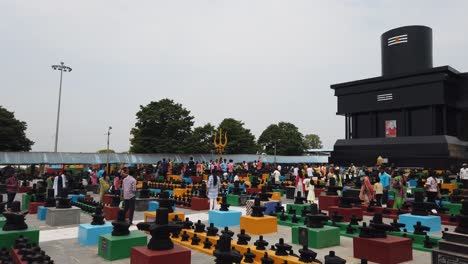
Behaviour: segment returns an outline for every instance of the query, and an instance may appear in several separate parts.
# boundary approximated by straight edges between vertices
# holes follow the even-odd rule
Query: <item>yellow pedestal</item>
[[[259,235],[273,233],[277,232],[277,218],[275,217],[269,216],[259,217],[245,216],[241,216],[240,221],[240,229],[245,229],[246,234],[252,234]]]
[[[279,192],[272,192],[272,196],[271,196],[270,200],[280,201],[281,199],[281,193]]]
[[[186,189],[184,188],[175,188],[173,191],[173,195],[176,196],[182,196],[185,192],[186,194]]]
[[[143,187],[143,182],[141,181],[137,181],[137,183],[136,188],[139,189]]]
[[[445,183],[443,183],[441,188],[443,189],[447,189],[449,190],[449,194],[450,194],[454,191],[453,190],[458,188],[457,184]]]
[[[156,218],[156,212],[145,212],[144,215],[144,222],[153,222]],[[185,220],[185,214],[182,212],[172,212],[174,213],[169,213],[169,221],[171,221],[175,218],[176,214],[181,221]]]
[[[168,178],[177,181],[175,180],[181,181],[182,180],[182,176],[180,175],[169,175]]]

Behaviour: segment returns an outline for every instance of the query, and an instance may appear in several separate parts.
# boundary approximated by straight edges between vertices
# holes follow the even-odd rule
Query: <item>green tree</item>
[[[97,153],[115,153],[115,151],[111,149],[109,149],[109,151],[106,149],[100,149],[102,150],[98,150]]]
[[[15,118],[14,113],[9,111],[1,106],[0,107],[0,151],[31,151],[31,146],[35,143],[27,138],[25,132],[27,128],[26,122],[20,121]]]
[[[266,153],[271,155],[274,154],[275,148],[276,145],[276,155],[302,155],[304,151],[305,147],[302,134],[294,124],[286,122],[280,122],[277,124],[273,124],[267,127],[262,133],[258,140],[258,144],[265,147]]]
[[[306,146],[307,149],[321,149],[323,146],[321,140],[319,136],[315,134],[306,134],[304,138],[304,142]]]
[[[191,129],[194,117],[190,115],[190,111],[185,108],[180,104],[176,103],[172,100],[168,99],[163,99],[156,102],[152,102],[146,106],[140,106],[140,111],[136,113],[137,121],[135,126],[131,131],[131,146],[130,151],[133,153],[185,153],[186,149],[186,142],[191,135]]]
[[[238,120],[231,118],[226,118],[218,125],[217,132],[221,128],[223,131],[223,141],[224,139],[224,132],[227,132],[228,143],[225,149],[225,153],[230,154],[252,154],[256,153],[256,149],[255,137],[249,129],[244,128],[244,123]]]
[[[193,130],[192,134],[186,145],[187,149],[187,153],[210,153],[210,151],[214,149],[213,140],[214,134],[216,130],[214,126],[208,123],[203,126],[197,127]]]

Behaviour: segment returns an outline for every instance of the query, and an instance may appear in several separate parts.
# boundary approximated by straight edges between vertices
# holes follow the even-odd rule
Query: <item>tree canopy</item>
[[[35,143],[27,138],[25,132],[27,128],[26,122],[20,121],[15,118],[14,113],[9,111],[1,106],[0,107],[0,151],[31,151],[31,146]]]
[[[305,145],[303,140],[303,136],[295,125],[291,123],[285,122],[280,122],[277,124],[273,124],[269,126],[263,131],[258,140],[258,144],[264,147],[267,154],[274,154],[276,146],[276,155],[302,155],[305,149]]]
[[[304,142],[307,149],[321,149],[323,146],[321,140],[319,136],[315,134],[306,134],[304,138]]]
[[[180,104],[168,99],[163,99],[156,102],[152,102],[146,106],[140,106],[140,111],[136,113],[137,119],[135,126],[131,131],[132,137],[130,151],[136,153],[186,153],[186,141],[191,135],[191,129],[194,117],[190,115],[190,111],[185,108]]]
[[[203,126],[198,127],[194,128],[190,138],[187,143],[186,147],[187,153],[210,153],[214,149],[213,140],[214,135],[215,131],[215,127],[209,123],[208,123]]]
[[[100,149],[102,150],[98,150],[97,153],[117,153],[112,149],[108,149],[110,150],[104,149]]]
[[[254,136],[249,129],[245,128],[243,122],[232,118],[225,118],[219,125],[217,129],[218,131],[220,128],[227,133],[228,143],[225,149],[225,154],[252,154],[256,153],[257,148]]]

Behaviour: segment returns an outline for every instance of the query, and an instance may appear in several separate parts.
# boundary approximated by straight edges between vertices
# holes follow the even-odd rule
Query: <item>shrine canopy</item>
[[[192,156],[195,161],[201,162],[203,161],[207,162],[219,157],[215,154],[162,154],[139,154],[117,153],[81,153],[59,152],[0,152],[0,165],[19,165],[42,164],[107,164],[107,155],[110,164],[155,164],[165,158],[177,162],[182,162],[187,163]],[[232,159],[236,164],[244,161],[249,162],[260,159],[266,163],[280,163],[284,164],[289,163],[311,163],[309,164],[327,163],[328,159],[327,155],[284,156],[283,156],[246,154],[226,154],[221,157],[228,160]]]

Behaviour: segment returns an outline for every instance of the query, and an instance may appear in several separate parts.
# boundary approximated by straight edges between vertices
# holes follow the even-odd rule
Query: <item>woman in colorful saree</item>
[[[374,190],[366,171],[365,177],[364,175],[363,180],[361,187],[361,189],[359,197],[364,203],[362,204],[366,205],[369,204],[370,201],[374,201],[375,199]]]
[[[393,187],[395,194],[395,196],[393,208],[397,209],[401,209],[403,204],[405,203],[406,193],[406,178],[402,175],[401,171],[397,170],[399,171],[395,171],[395,175],[396,175],[393,180]]]

